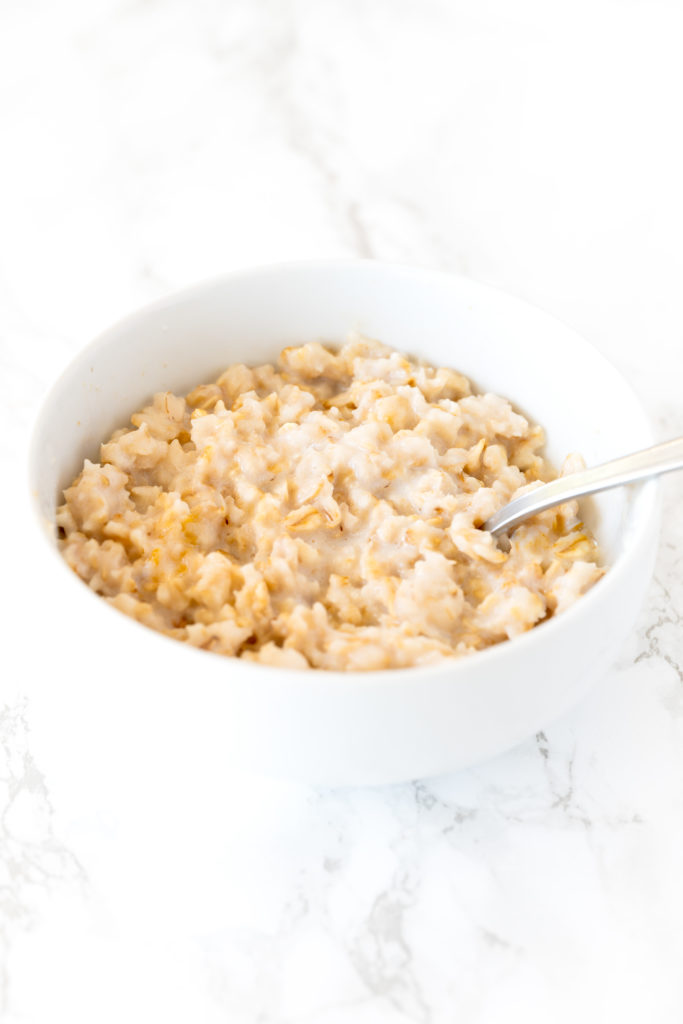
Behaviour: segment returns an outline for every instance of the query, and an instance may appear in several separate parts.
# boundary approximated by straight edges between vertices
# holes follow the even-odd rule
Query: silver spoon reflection
[[[683,468],[683,438],[678,438],[655,446],[549,482],[511,501],[484,523],[482,529],[496,535],[504,533],[515,527],[528,518],[565,501]]]

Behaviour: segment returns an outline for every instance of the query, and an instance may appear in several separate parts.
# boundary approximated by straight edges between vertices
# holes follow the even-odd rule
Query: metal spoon
[[[496,535],[506,532],[531,516],[568,500],[683,468],[683,437],[660,444],[594,467],[552,481],[511,501],[484,523],[482,529]]]

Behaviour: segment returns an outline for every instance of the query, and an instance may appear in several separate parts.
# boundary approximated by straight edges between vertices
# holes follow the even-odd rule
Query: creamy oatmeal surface
[[[468,380],[458,373],[412,360],[374,341],[355,336],[336,353],[316,343],[285,349],[274,366],[231,366],[215,383],[199,386],[184,398],[163,392],[101,447],[99,464],[87,461],[57,513],[62,553],[75,572],[111,604],[146,625],[198,647],[272,665],[357,670],[419,665],[469,653],[519,634],[571,604],[602,575],[595,543],[578,517],[577,504],[571,501],[515,529],[508,553],[478,527],[508,500],[554,475],[539,454],[544,434],[494,394],[472,395]],[[578,469],[576,456],[569,458],[563,471]]]

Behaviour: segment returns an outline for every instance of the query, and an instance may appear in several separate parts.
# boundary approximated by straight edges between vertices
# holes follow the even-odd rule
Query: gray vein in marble
[[[413,951],[406,936],[405,917],[415,907],[418,900],[419,883],[413,872],[405,870],[394,875],[389,886],[378,894],[369,913],[347,947],[350,961],[371,993],[387,1001],[410,1020],[426,1024],[432,1019],[432,1013],[423,993],[413,960]]]
[[[0,712],[0,862],[3,872],[0,883],[0,1010],[8,1012],[10,998],[10,982],[9,967],[13,937],[20,930],[30,929],[38,920],[46,899],[57,887],[76,884],[80,888],[85,881],[85,874],[74,854],[60,843],[53,829],[53,810],[45,781],[28,749],[27,707],[25,701],[15,706],[4,706]]]
[[[263,94],[267,105],[268,120],[293,154],[316,174],[331,221],[336,222],[348,250],[359,256],[369,258],[378,255],[364,213],[362,203],[344,171],[349,155],[345,151],[344,140],[335,127],[336,117],[335,104],[339,87],[334,68],[318,52],[308,50],[303,43],[296,4],[265,0],[251,10],[257,25],[227,43],[211,41],[210,53],[230,78],[248,78],[254,94]],[[316,96],[325,95],[329,106],[325,119],[311,106],[307,88],[301,78],[310,68],[311,62],[315,64]]]
[[[665,498],[663,503],[662,536],[653,580],[641,620],[645,623],[638,629],[638,642],[640,649],[632,661],[636,664],[658,661],[667,665],[673,675],[676,684],[674,688],[660,687],[660,698],[670,714],[677,718],[683,716],[683,608],[683,596],[680,589],[681,569],[683,562],[683,523],[680,517],[680,511],[683,501],[683,481],[678,477],[665,481]],[[629,662],[622,663],[626,668]]]
[[[265,5],[266,13],[272,13],[271,32],[263,35],[265,50],[255,62],[268,93],[270,110],[279,122],[279,126],[293,151],[317,171],[331,214],[341,213],[348,244],[358,256],[370,258],[375,255],[369,232],[363,218],[360,204],[343,184],[334,161],[334,147],[339,148],[342,144],[331,126],[332,118],[324,122],[310,115],[298,94],[295,79],[301,57],[300,31],[291,3],[269,3]],[[318,89],[324,92],[329,88],[330,67],[323,61],[319,65]]]
[[[656,575],[654,581],[661,600],[657,609],[657,619],[645,629],[644,636],[648,648],[640,652],[635,659],[636,664],[640,662],[654,658],[660,658],[672,669],[680,684],[683,684],[683,669],[676,658],[663,647],[661,634],[669,625],[679,630],[682,620],[681,614],[674,607],[672,595],[668,589]],[[683,707],[674,705],[669,709],[674,713],[683,714]]]

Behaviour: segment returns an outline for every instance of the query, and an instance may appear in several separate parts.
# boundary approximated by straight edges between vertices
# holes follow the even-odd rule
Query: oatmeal
[[[522,633],[571,604],[602,575],[595,542],[579,519],[576,501],[542,513],[514,530],[508,552],[479,527],[503,504],[554,475],[541,456],[544,434],[495,394],[472,394],[469,381],[457,372],[412,360],[374,341],[355,336],[336,353],[315,342],[283,350],[276,366],[231,366],[215,383],[203,384],[184,397],[163,392],[101,446],[99,463],[86,462],[57,513],[61,551],[72,569],[109,603],[147,626],[201,648],[271,665],[351,670],[378,669],[425,664],[470,653]],[[578,469],[576,456],[569,458],[563,471]]]

